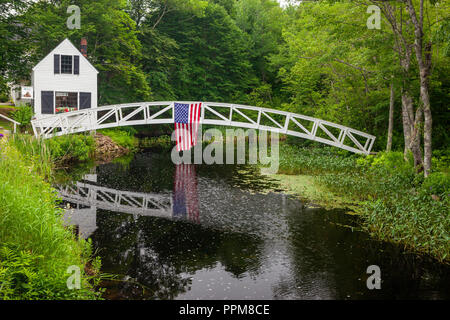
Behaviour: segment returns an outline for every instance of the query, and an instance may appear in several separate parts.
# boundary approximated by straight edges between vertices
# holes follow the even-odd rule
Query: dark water
[[[109,299],[391,299],[395,298],[422,299],[450,299],[450,269],[425,258],[406,253],[396,246],[371,240],[364,233],[357,231],[356,218],[338,210],[328,211],[320,208],[307,206],[295,198],[284,194],[276,183],[260,175],[258,170],[251,166],[188,166],[175,168],[167,154],[149,151],[137,155],[127,163],[114,163],[98,166],[75,185],[61,187],[61,195],[73,207],[66,213],[83,237],[90,237],[102,261],[102,271],[117,275],[116,279],[102,283],[106,288],[105,297]],[[381,271],[381,290],[369,290],[365,282],[369,276],[366,272],[369,265],[378,265]]]

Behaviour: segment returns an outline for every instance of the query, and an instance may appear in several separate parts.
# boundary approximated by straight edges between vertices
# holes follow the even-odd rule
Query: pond
[[[136,154],[127,161],[118,161],[94,167],[78,181],[57,186],[68,210],[65,218],[76,226],[77,231],[83,238],[91,238],[96,253],[102,259],[102,272],[116,275],[115,279],[102,282],[106,299],[349,299],[450,299],[450,271],[449,267],[406,252],[396,245],[375,241],[358,230],[357,218],[341,210],[327,210],[304,203],[295,197],[285,194],[280,186],[269,177],[260,175],[258,167],[242,165],[173,165],[169,154],[155,150],[148,150]],[[369,290],[366,282],[369,276],[366,269],[372,265],[380,266],[381,274],[381,289]]]

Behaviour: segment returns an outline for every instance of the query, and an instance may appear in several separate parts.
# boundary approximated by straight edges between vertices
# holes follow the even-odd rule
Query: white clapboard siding
[[[97,108],[97,78],[98,72],[95,68],[68,39],[66,39],[33,68],[32,77],[32,86],[34,87],[35,113],[38,118],[46,115],[42,115],[41,102],[41,91],[66,92],[91,92],[91,108]],[[70,74],[54,74],[54,54],[65,55],[69,55],[73,56],[78,55],[80,58],[80,75]]]

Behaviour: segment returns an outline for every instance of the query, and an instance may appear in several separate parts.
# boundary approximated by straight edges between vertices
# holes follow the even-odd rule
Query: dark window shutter
[[[60,55],[55,54],[54,57],[54,73],[56,74],[60,74]]]
[[[41,110],[42,114],[54,114],[54,92],[52,91],[42,91],[41,94]]]
[[[79,65],[80,67],[80,61],[79,56],[74,56],[74,74],[78,75],[80,74],[80,70]]]
[[[79,108],[80,110],[85,109],[91,108],[91,93],[88,93],[80,92],[80,97]]]

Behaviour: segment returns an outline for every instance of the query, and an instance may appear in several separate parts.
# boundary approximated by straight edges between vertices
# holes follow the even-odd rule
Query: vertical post
[[[205,103],[203,103],[203,107],[201,109],[201,119],[200,123],[203,123],[205,114],[205,110],[207,106],[207,104]]]
[[[284,133],[286,134],[288,130],[290,121],[290,116],[292,115],[288,114],[286,117],[286,119],[283,132]]]

